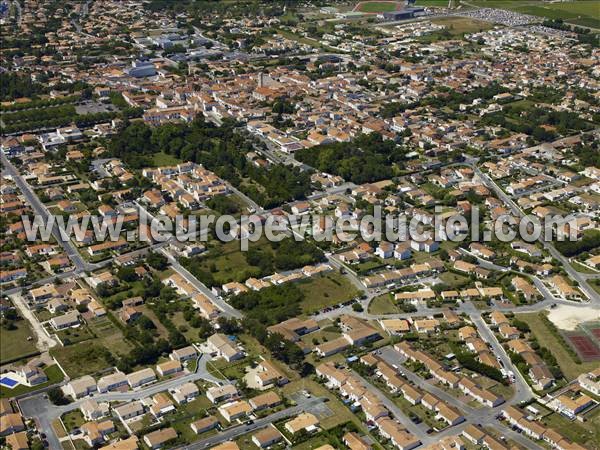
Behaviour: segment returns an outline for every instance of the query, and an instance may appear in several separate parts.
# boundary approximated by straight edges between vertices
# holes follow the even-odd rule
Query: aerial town
[[[16,450],[158,449],[279,450],[476,450],[481,449],[600,450],[600,0],[365,0],[0,0],[0,448]],[[368,220],[384,214],[385,232]],[[410,221],[410,237],[400,231]]]

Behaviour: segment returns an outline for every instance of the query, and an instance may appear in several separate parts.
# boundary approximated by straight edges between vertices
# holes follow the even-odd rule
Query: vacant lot
[[[353,298],[361,294],[358,289],[343,276],[337,273],[332,273],[314,277],[309,280],[300,282],[298,286],[303,292],[305,296],[302,307],[304,313],[309,314],[331,305],[335,305]]]
[[[395,305],[392,299],[390,294],[386,293],[372,299],[369,305],[368,312],[372,314],[395,314],[401,312],[397,305]]]
[[[67,374],[72,378],[76,378],[85,375],[90,375],[105,369],[111,365],[106,359],[106,356],[111,354],[108,349],[91,341],[88,341],[64,347],[55,347],[49,352],[61,365]]]
[[[193,259],[195,265],[197,264],[202,271],[209,272],[212,276],[216,285],[221,285],[233,281],[238,281],[242,282],[250,277],[260,275],[260,268],[248,263],[246,257],[246,253],[240,250],[240,242],[235,240],[227,243],[215,242],[209,244],[210,249],[207,255]],[[255,243],[250,243],[250,248],[258,248],[262,251],[273,253],[269,242],[264,237]]]
[[[111,320],[108,316],[88,320],[88,326],[97,337],[102,345],[109,349],[114,354],[127,354],[131,349],[131,344],[126,340],[121,331]]]
[[[567,438],[587,448],[596,450],[600,449],[600,408],[596,408],[595,410],[585,415],[587,422],[570,421],[556,413],[552,413],[543,418],[543,423],[549,427],[558,430]]]
[[[160,152],[152,155],[152,160],[153,164],[157,167],[164,166],[168,166],[180,164],[182,161],[174,156],[164,153]]]
[[[452,272],[447,271],[441,274],[439,277],[442,282],[447,285],[452,289],[458,289],[463,287],[470,283],[470,279],[462,275]]]
[[[488,22],[468,18],[458,17],[448,17],[431,20],[431,22],[447,27],[446,28],[450,34],[456,36],[468,33],[473,33],[483,31],[492,28],[492,24]]]
[[[572,380],[582,373],[592,371],[598,367],[598,362],[592,362],[577,364],[564,346],[554,335],[548,328],[537,313],[531,313],[527,314],[517,314],[517,318],[526,322],[530,327],[532,332],[540,344],[550,350],[558,362],[563,373],[568,380]]]
[[[16,330],[7,330],[3,327],[0,331],[0,363],[4,363],[6,361],[10,361],[22,358],[37,352],[35,345],[34,340],[27,340],[28,337],[33,335],[28,322],[25,320],[20,320],[15,322]]]

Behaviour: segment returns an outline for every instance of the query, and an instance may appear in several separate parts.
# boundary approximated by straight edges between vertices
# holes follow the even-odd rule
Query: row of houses
[[[512,425],[520,429],[529,437],[535,440],[542,440],[554,449],[561,450],[584,450],[584,447],[567,439],[552,428],[548,428],[533,420],[529,420],[523,412],[518,408],[514,406],[508,406],[502,413],[503,417]]]
[[[409,360],[423,363],[433,377],[441,383],[451,388],[458,388],[465,394],[470,396],[483,405],[492,408],[504,403],[504,398],[484,389],[472,380],[466,377],[457,375],[452,372],[447,370],[440,364],[430,356],[422,351],[413,349],[409,343],[405,342],[400,342],[393,347]]]
[[[415,279],[418,277],[423,277],[444,271],[444,266],[441,260],[435,259],[431,259],[420,264],[414,264],[407,268],[394,270],[384,271],[361,279],[366,288],[375,288],[402,282],[407,282]]]
[[[170,359],[156,365],[156,372],[152,368],[145,368],[131,373],[127,375],[119,371],[113,373],[102,377],[97,381],[91,376],[87,375],[71,381],[65,388],[67,395],[71,396],[75,399],[85,397],[97,391],[101,393],[118,390],[126,386],[133,389],[155,382],[157,379],[156,373],[162,377],[169,376],[177,373],[183,371],[182,363],[189,360],[196,358],[198,354],[194,347],[190,346],[175,350],[170,355]]]
[[[270,286],[281,285],[285,283],[298,281],[318,275],[327,273],[333,270],[329,264],[318,264],[305,266],[298,270],[289,272],[285,274],[277,273],[259,279],[252,277],[248,279],[243,283],[237,282],[230,282],[222,285],[222,291],[227,294],[237,295],[250,290],[257,291]]]
[[[410,450],[421,445],[420,440],[406,429],[402,424],[393,419],[392,413],[386,408],[377,395],[373,392],[358,378],[350,372],[337,368],[332,362],[319,365],[316,369],[316,374],[325,380],[328,388],[338,390],[345,403],[351,404],[351,409],[362,409],[366,419],[374,424],[378,431],[385,439],[389,439],[393,445],[401,450]]]

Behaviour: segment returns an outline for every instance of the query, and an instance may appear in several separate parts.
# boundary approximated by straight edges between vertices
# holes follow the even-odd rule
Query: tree
[[[55,405],[65,405],[70,403],[69,399],[66,398],[63,392],[59,387],[55,387],[55,388],[50,389],[47,394],[48,394],[48,399]]]
[[[160,271],[165,270],[168,266],[168,262],[167,257],[163,255],[155,252],[150,252],[146,258],[146,262],[154,269]]]
[[[360,312],[364,311],[364,310],[363,306],[359,303],[353,303],[352,306],[353,311]]]
[[[137,279],[137,275],[134,268],[130,267],[122,267],[118,270],[117,275],[117,277],[122,281],[128,282],[132,282],[136,280]]]

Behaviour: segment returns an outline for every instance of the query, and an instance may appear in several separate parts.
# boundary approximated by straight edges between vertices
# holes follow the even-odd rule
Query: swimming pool
[[[13,388],[20,383],[18,381],[11,378],[5,376],[0,378],[0,385],[7,387],[12,389]]]

